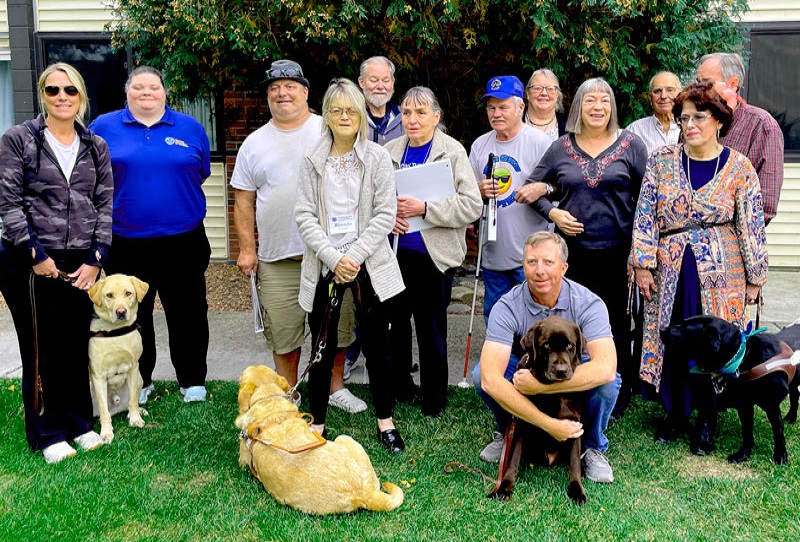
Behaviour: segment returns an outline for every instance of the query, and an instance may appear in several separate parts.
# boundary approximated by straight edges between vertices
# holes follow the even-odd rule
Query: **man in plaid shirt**
[[[732,53],[712,53],[701,57],[696,76],[697,83],[713,83],[716,90],[734,111],[733,119],[727,135],[719,139],[720,143],[744,154],[749,158],[757,173],[760,181],[764,208],[764,223],[768,224],[776,215],[783,177],[784,143],[783,133],[776,121],[766,110],[750,105],[737,94],[746,74],[741,55]]]

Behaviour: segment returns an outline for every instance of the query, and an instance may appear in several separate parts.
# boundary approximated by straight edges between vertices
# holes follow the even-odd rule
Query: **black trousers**
[[[443,273],[438,269],[429,255],[416,251],[399,249],[397,257],[406,290],[400,294],[392,305],[392,348],[395,370],[395,381],[399,389],[407,389],[413,382],[409,373],[412,357],[412,343],[411,320],[413,316],[419,352],[420,378],[423,414],[438,416],[445,409],[448,379],[447,336],[447,310],[450,300],[455,269],[450,269]]]
[[[342,285],[332,283],[337,297],[340,302],[345,289],[354,287],[354,283],[358,282],[359,294],[353,291],[357,322],[361,332],[361,341],[368,354],[366,361],[372,400],[378,419],[392,418],[394,413],[395,391],[392,380],[392,361],[389,351],[389,316],[387,308],[389,301],[382,303],[375,293],[367,271],[363,264],[355,282]],[[326,348],[323,349],[321,359],[313,364],[309,370],[309,390],[310,410],[316,424],[325,424],[333,364],[338,348],[338,325],[341,303],[338,304],[327,323]],[[325,313],[330,299],[329,282],[320,277],[317,286],[312,311],[308,318],[313,344],[311,356],[312,362],[317,353],[319,333],[325,320]]]
[[[209,263],[211,250],[203,225],[191,231],[176,235],[154,238],[127,238],[114,236],[106,271],[110,274],[121,273],[135,276],[149,284],[149,289],[143,301],[139,304],[137,320],[141,328],[143,351],[139,364],[144,386],[150,385],[156,362],[156,345],[153,321],[153,311],[155,298],[157,293],[164,309],[168,329],[170,355],[180,387],[204,386],[207,372],[207,356],[209,337],[205,273]]]
[[[617,372],[621,375],[623,388],[629,389],[638,379],[638,364],[634,363],[632,356],[631,329],[630,315],[627,314],[628,289],[627,272],[627,263],[630,247],[626,242],[609,249],[601,250],[586,249],[574,243],[570,243],[567,237],[569,256],[566,277],[586,287],[601,298],[607,307],[617,358]]]
[[[91,430],[94,422],[89,384],[88,359],[89,324],[92,314],[92,304],[87,294],[64,280],[34,276],[27,256],[4,244],[0,248],[0,289],[12,315],[17,335],[22,365],[22,391],[27,442],[34,451],[62,441],[69,441]],[[59,270],[72,273],[86,261],[89,251],[47,251]],[[45,408],[41,416],[34,407],[35,379],[34,334],[32,308],[36,304],[36,332],[42,393],[40,397]]]

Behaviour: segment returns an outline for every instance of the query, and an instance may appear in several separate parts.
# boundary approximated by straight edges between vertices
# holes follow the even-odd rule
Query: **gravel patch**
[[[251,294],[249,280],[238,269],[235,265],[224,263],[211,263],[206,273],[207,291],[207,298],[210,311],[251,311]],[[4,299],[0,296],[0,308],[7,308]],[[160,304],[157,299],[156,306],[160,309]]]

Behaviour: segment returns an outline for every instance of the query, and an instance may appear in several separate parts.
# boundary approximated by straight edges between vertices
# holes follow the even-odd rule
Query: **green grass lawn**
[[[388,541],[511,540],[551,541],[616,540],[796,540],[800,531],[800,427],[787,426],[790,467],[773,466],[770,428],[761,410],[756,415],[756,449],[746,465],[730,466],[724,458],[739,447],[739,423],[734,411],[721,415],[716,454],[702,458],[690,455],[685,439],[669,446],[654,444],[652,421],[662,416],[658,405],[636,401],[623,420],[608,428],[612,446],[608,453],[617,479],[611,486],[584,481],[589,503],[578,508],[566,497],[567,468],[523,468],[511,501],[502,503],[485,498],[485,488],[477,476],[459,471],[447,476],[442,469],[447,461],[460,461],[495,477],[496,466],[481,463],[477,455],[491,433],[491,416],[472,390],[451,389],[449,409],[441,419],[422,418],[418,406],[398,405],[395,418],[408,446],[406,453],[391,458],[377,442],[372,411],[353,416],[331,408],[327,426],[334,435],[348,433],[363,444],[381,480],[395,482],[405,489],[405,503],[392,513],[363,512],[323,517],[306,515],[276,503],[251,474],[237,465],[236,382],[210,382],[207,403],[182,404],[176,382],[160,382],[148,405],[145,429],[128,428],[123,414],[114,418],[116,438],[110,446],[69,459],[58,465],[46,465],[41,454],[30,453],[25,442],[19,380],[0,380],[0,541],[200,541],[329,541],[384,540]],[[368,399],[368,387],[352,385],[355,394]]]

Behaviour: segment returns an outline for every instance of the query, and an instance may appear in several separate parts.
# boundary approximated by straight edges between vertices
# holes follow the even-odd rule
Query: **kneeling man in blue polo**
[[[613,482],[613,472],[605,454],[609,444],[605,432],[622,383],[616,371],[616,353],[607,310],[602,300],[588,289],[564,277],[567,267],[568,248],[559,234],[543,231],[528,235],[523,248],[523,269],[526,281],[512,289],[500,299],[491,311],[480,362],[472,372],[475,388],[494,414],[497,424],[492,440],[481,453],[481,460],[492,462],[500,461],[503,433],[510,414],[544,430],[557,440],[561,441],[585,435],[583,460],[585,476],[594,482],[607,483]],[[531,326],[549,316],[559,316],[576,323],[588,341],[582,362],[569,381],[544,385],[537,380],[529,370],[516,370],[522,353],[520,340]],[[552,418],[542,413],[526,396],[542,393],[560,393],[588,391],[582,423]]]

